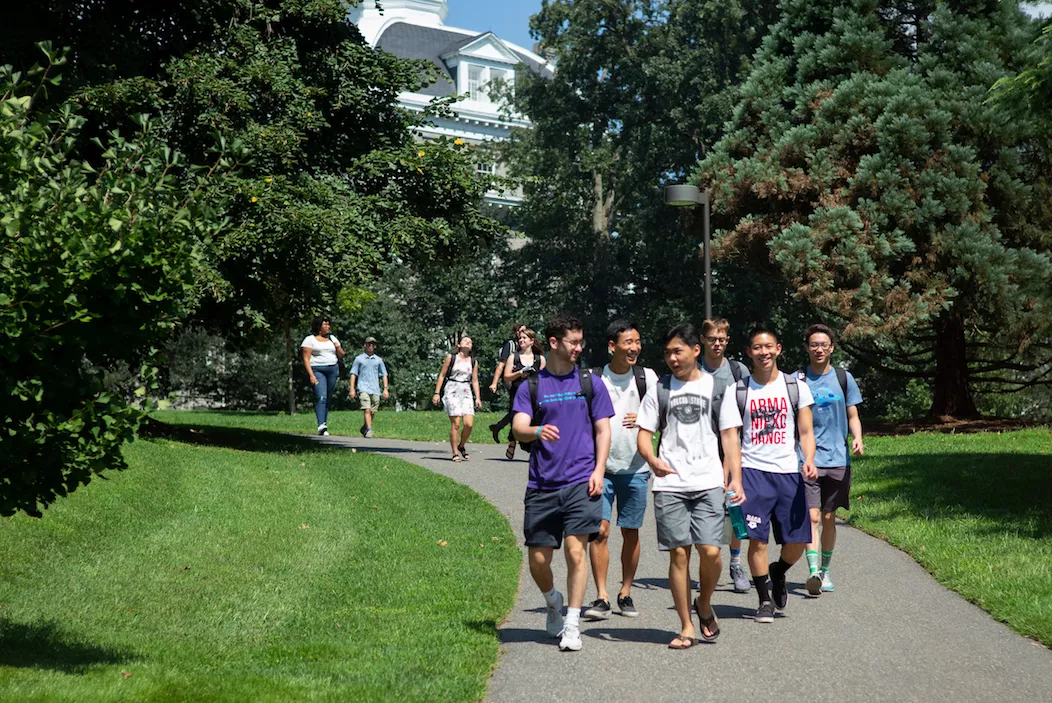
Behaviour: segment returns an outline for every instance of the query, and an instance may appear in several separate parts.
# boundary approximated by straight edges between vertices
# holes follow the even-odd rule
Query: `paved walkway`
[[[582,624],[584,647],[581,652],[559,652],[555,641],[545,638],[543,601],[524,564],[516,604],[500,631],[504,650],[489,687],[488,700],[498,703],[582,700],[606,703],[634,701],[717,701],[735,703],[772,699],[806,703],[831,701],[1052,701],[1052,651],[1020,636],[943,587],[903,553],[859,531],[841,526],[832,572],[838,591],[813,600],[802,596],[806,565],[799,563],[789,572],[790,600],[784,615],[768,626],[753,622],[755,594],[733,594],[724,570],[714,600],[723,631],[718,643],[678,652],[665,648],[679,626],[667,587],[667,559],[657,550],[651,503],[642,532],[642,556],[633,596],[641,617],[631,619],[613,615],[608,621]],[[323,441],[379,452],[413,462],[474,488],[507,517],[520,540],[527,466],[520,451],[518,461],[506,461],[503,446],[475,445],[470,462],[452,463],[447,444],[331,437]],[[616,593],[620,579],[620,539],[616,530],[611,542],[610,591]],[[556,585],[565,591],[565,568],[557,558]],[[595,599],[594,586],[590,586],[585,602]]]

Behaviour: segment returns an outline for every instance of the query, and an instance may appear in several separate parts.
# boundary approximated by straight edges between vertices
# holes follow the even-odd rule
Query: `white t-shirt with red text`
[[[784,374],[780,371],[774,381],[763,386],[750,377],[743,419],[742,466],[773,473],[793,474],[801,471],[796,448],[796,418],[790,402]],[[814,404],[813,396],[806,383],[798,381],[799,395],[799,408],[809,407]]]

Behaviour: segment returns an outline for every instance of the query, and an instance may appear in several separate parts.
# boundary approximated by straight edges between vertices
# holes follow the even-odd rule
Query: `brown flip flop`
[[[701,615],[697,599],[694,602],[694,609],[698,616],[701,625],[700,636],[703,641],[710,643],[716,642],[720,634],[719,622],[714,609],[710,604],[710,610],[711,614],[709,618],[705,618]],[[707,628],[711,634],[705,635]]]
[[[691,648],[699,643],[699,639],[682,635],[678,635],[669,643],[668,648],[672,650],[685,650]],[[678,641],[687,643],[685,644],[676,645],[677,640]]]

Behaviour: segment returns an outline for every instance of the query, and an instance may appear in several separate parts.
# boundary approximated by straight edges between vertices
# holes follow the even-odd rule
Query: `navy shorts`
[[[588,536],[590,541],[595,539],[598,535],[602,518],[602,495],[589,496],[587,482],[549,491],[527,488],[525,496],[524,534],[527,547],[561,547],[563,537],[567,535]]]
[[[786,474],[769,472],[743,467],[742,472],[742,484],[747,499],[742,505],[749,539],[769,543],[770,529],[774,527],[774,541],[779,544],[808,543],[811,537],[811,527],[803,477],[800,473]]]

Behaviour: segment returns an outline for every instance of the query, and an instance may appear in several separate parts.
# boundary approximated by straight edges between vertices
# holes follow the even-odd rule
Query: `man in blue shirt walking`
[[[389,398],[388,373],[382,358],[376,355],[377,340],[371,336],[364,340],[364,353],[355,357],[350,373],[350,397],[353,401],[356,397],[356,387],[364,417],[364,424],[359,430],[364,437],[369,438],[373,436],[373,419],[381,400],[380,378],[383,385],[382,396],[385,400]]]
[[[804,335],[809,361],[806,371],[800,373],[800,381],[806,382],[814,398],[812,409],[814,431],[816,442],[815,464],[818,469],[818,479],[805,481],[811,524],[811,540],[805,553],[810,573],[805,586],[811,596],[835,590],[829,571],[836,539],[836,508],[850,509],[851,472],[847,438],[851,436],[851,451],[856,455],[862,455],[864,450],[861,424],[857,407],[863,401],[859,389],[851,373],[831,366],[831,356],[835,347],[835,332],[824,324],[813,324],[806,329]],[[819,527],[821,523],[821,561],[819,566]]]

